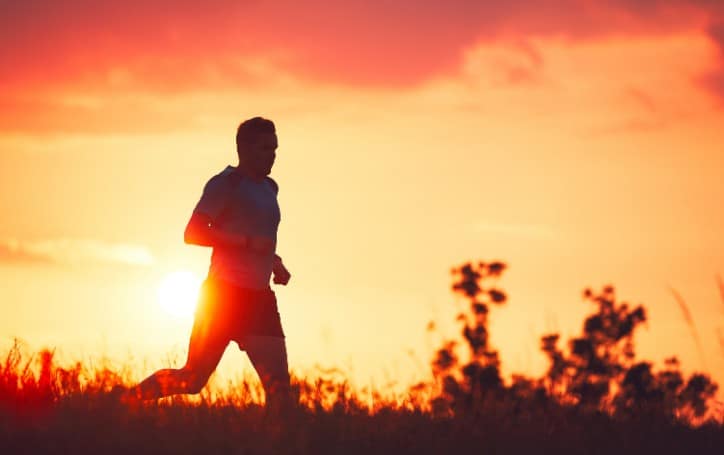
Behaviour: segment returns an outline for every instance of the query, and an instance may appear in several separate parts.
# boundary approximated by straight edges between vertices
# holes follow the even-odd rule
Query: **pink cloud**
[[[219,0],[203,2],[161,0],[153,2],[130,0],[122,2],[79,1],[32,1],[5,3],[0,38],[11,45],[3,46],[0,77],[4,82],[38,80],[50,83],[56,78],[71,79],[102,74],[117,65],[143,68],[154,62],[156,71],[182,90],[188,88],[178,82],[187,70],[187,79],[199,79],[198,66],[272,53],[280,55],[281,63],[305,76],[345,83],[394,85],[413,83],[455,68],[464,49],[479,40],[504,35],[560,35],[578,39],[614,34],[658,33],[686,27],[707,25],[701,22],[723,12],[717,2],[702,0],[672,0],[591,2],[579,0],[510,0],[506,2],[456,1],[449,2],[404,0],[394,2],[354,0],[343,2],[324,0],[270,2]]]
[[[247,87],[264,83],[264,75],[251,73],[244,63],[264,58],[270,68],[308,80],[327,83],[390,87],[406,87],[457,71],[466,49],[486,40],[519,39],[528,36],[561,36],[575,41],[613,36],[658,35],[684,30],[700,30],[724,48],[721,25],[724,21],[724,5],[716,0],[615,0],[596,2],[581,0],[510,0],[503,2],[472,0],[431,1],[427,0],[363,0],[255,1],[211,0],[204,2],[178,0],[98,2],[91,0],[31,0],[22,2],[4,2],[0,30],[0,85],[5,91],[19,93],[72,88],[82,91],[135,90],[158,92],[177,92],[229,87]],[[712,72],[702,79],[706,87],[724,99],[724,51],[719,60],[712,62]],[[535,76],[525,69],[510,73],[511,82],[531,81]]]
[[[183,131],[195,126],[194,119],[182,112],[171,112],[167,109],[161,112],[149,103],[118,98],[88,101],[70,102],[53,97],[7,98],[0,97],[0,130],[38,134],[69,133],[91,133],[95,134],[124,133],[152,133],[162,131]]]
[[[703,76],[702,79],[702,84],[711,91],[719,95],[721,102],[724,103],[724,17],[722,17],[721,21],[710,26],[709,30],[709,34],[717,44],[719,49],[720,59],[715,67],[710,73]],[[721,8],[724,9],[724,3]]]

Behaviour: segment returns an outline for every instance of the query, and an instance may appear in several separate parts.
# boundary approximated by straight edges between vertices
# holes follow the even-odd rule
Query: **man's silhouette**
[[[151,399],[178,393],[199,393],[216,367],[229,341],[235,341],[245,351],[261,379],[268,403],[289,404],[290,386],[285,341],[275,296],[269,284],[272,273],[274,283],[286,285],[291,276],[275,252],[280,212],[277,201],[278,185],[268,176],[274,163],[278,143],[274,123],[267,119],[256,117],[242,122],[237,130],[236,141],[239,163],[237,167],[228,166],[208,181],[185,229],[184,241],[189,244],[212,247],[211,266],[202,287],[189,344],[187,362],[181,369],[161,369],[122,395],[128,399]]]

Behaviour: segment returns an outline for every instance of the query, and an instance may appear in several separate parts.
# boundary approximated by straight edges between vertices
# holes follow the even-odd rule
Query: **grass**
[[[300,397],[300,407],[281,413],[269,411],[259,404],[262,394],[257,384],[244,380],[223,390],[209,386],[197,397],[180,396],[132,407],[118,404],[106,393],[115,383],[128,383],[132,377],[129,369],[113,370],[106,362],[90,368],[78,363],[67,366],[57,366],[52,351],[43,351],[34,355],[24,355],[16,344],[0,364],[0,453],[77,453],[132,454],[157,453],[326,454],[413,453],[418,454],[519,453],[593,454],[658,453],[718,453],[724,445],[724,426],[711,422],[695,428],[685,422],[646,418],[622,421],[601,414],[583,415],[572,409],[535,407],[500,401],[485,403],[476,413],[463,416],[435,416],[430,412],[431,385],[416,387],[403,397],[389,397],[379,391],[358,392],[352,389],[346,381],[317,378],[294,378],[294,385]]]
[[[691,333],[691,335],[697,349],[698,354],[705,370],[708,369],[706,365],[707,364],[698,330],[695,323],[688,305],[679,292],[672,288],[669,289],[682,312],[683,318]]]

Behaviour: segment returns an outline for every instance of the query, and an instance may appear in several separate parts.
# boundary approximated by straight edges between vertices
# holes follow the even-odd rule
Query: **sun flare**
[[[158,300],[161,307],[169,314],[179,317],[191,317],[195,311],[201,283],[201,278],[193,272],[185,271],[176,271],[167,274],[160,283],[158,290]]]

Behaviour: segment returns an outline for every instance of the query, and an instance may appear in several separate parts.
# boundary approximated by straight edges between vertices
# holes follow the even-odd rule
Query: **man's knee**
[[[294,407],[298,404],[299,400],[298,396],[290,385],[288,381],[281,380],[271,384],[265,394],[266,407],[270,409],[279,411],[288,410]]]
[[[293,396],[293,391],[291,386],[289,373],[267,377],[263,384],[265,387],[265,393],[268,401],[278,401],[285,402],[294,401]]]
[[[287,370],[279,370],[277,371],[262,371],[258,372],[260,378],[263,386],[272,392],[278,390],[285,390],[290,388],[290,376]]]

